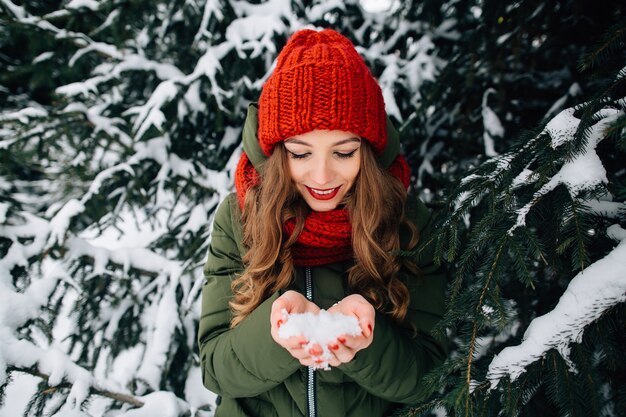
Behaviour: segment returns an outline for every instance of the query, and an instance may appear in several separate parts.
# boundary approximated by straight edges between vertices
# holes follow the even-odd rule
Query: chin
[[[342,200],[343,196],[337,196],[331,200],[321,201],[323,200],[317,200],[312,197],[308,196],[303,198],[311,210],[318,212],[325,212],[333,210],[337,208],[339,204]]]

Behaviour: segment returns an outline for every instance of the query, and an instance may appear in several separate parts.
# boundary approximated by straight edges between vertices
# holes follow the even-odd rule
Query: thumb
[[[280,296],[272,305],[270,316],[270,320],[272,324],[278,327],[285,322],[287,318],[286,316],[292,308],[289,302]]]

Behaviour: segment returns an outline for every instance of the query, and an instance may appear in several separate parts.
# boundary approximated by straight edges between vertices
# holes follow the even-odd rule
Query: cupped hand
[[[329,362],[330,366],[335,366],[352,361],[357,352],[368,347],[372,344],[375,324],[375,309],[365,298],[358,294],[353,294],[346,297],[337,304],[327,310],[332,313],[339,313],[357,318],[361,331],[361,335],[355,336],[343,335],[338,338],[335,344],[329,346],[330,351],[334,356]]]
[[[271,335],[275,342],[284,348],[296,359],[302,364],[306,366],[309,362],[312,363],[317,359],[314,357],[320,355],[322,350],[320,346],[316,345],[307,349],[308,340],[303,336],[293,336],[285,339],[278,336],[278,329],[284,322],[284,309],[288,314],[305,313],[309,312],[316,314],[320,311],[319,307],[310,301],[300,293],[296,291],[289,290],[276,299],[272,305],[270,318],[271,326]]]

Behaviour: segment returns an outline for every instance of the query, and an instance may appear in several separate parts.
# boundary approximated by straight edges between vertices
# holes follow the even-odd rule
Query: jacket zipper
[[[312,366],[308,367],[307,384],[307,399],[308,417],[316,417],[316,409],[315,386],[315,370]],[[306,288],[306,297],[309,301],[313,301],[313,289],[312,285],[311,268],[307,266],[305,272],[306,282],[305,280]]]

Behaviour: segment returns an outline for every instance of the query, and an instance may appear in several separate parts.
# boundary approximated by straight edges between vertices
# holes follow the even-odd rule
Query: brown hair
[[[398,276],[399,269],[405,265],[413,272],[417,272],[417,267],[405,257],[396,256],[400,246],[398,221],[409,230],[410,238],[407,249],[412,249],[418,242],[417,228],[405,216],[406,190],[400,181],[378,165],[373,151],[367,141],[362,141],[360,171],[350,193],[345,197],[345,205],[350,214],[352,230],[352,244],[356,263],[348,270],[348,284],[351,289],[365,297],[373,306],[398,322],[402,322],[406,314],[409,302],[409,290]],[[297,190],[290,177],[286,151],[281,141],[259,171],[261,182],[247,191],[243,211],[243,243],[248,249],[243,258],[246,269],[231,285],[234,296],[230,303],[233,314],[231,327],[235,326],[273,293],[290,285],[294,271],[291,249],[303,228],[306,217],[310,209]],[[283,233],[283,224],[291,218],[297,223],[294,232],[287,239]]]

